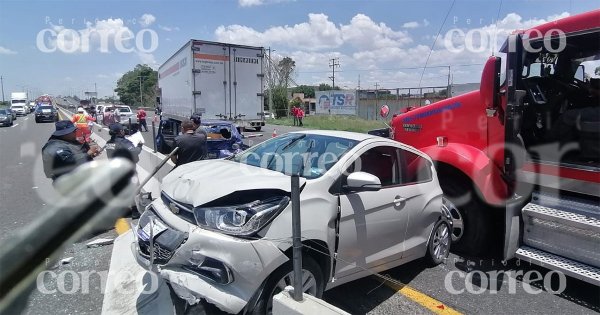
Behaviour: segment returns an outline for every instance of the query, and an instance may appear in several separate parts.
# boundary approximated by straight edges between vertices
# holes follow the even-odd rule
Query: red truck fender
[[[421,151],[429,155],[435,163],[440,162],[447,164],[454,167],[459,170],[472,180],[477,188],[480,195],[486,202],[492,205],[502,205],[505,200],[507,192],[506,186],[501,176],[500,170],[496,167],[491,159],[482,151],[470,145],[455,143],[451,143],[444,147],[440,147],[436,145],[420,148]]]

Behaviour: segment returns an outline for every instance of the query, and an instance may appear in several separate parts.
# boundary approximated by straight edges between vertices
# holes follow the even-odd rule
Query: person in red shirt
[[[295,106],[293,106],[291,112],[292,112],[293,120],[293,124],[294,126],[298,125],[298,108]]]
[[[146,119],[147,114],[143,108],[139,108],[137,112],[137,116],[138,122],[140,126],[140,132],[143,126],[144,129],[146,133],[148,131]]]
[[[298,114],[297,113],[298,119],[298,124],[299,126],[303,126],[303,122],[302,121],[305,114],[303,109],[302,108],[298,108],[297,112]]]

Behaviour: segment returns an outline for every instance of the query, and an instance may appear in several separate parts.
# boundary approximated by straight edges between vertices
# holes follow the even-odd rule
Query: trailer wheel
[[[256,127],[254,128],[256,132],[260,132],[261,130],[261,126]]]
[[[462,219],[462,235],[452,246],[455,251],[459,253],[479,257],[488,255],[500,245],[494,241],[499,238],[493,236],[500,231],[494,224],[494,217],[497,211],[480,199],[475,190],[471,182],[456,174],[449,174],[442,172],[440,176],[440,184],[444,193],[444,197],[451,203]],[[453,231],[455,239],[457,231]]]

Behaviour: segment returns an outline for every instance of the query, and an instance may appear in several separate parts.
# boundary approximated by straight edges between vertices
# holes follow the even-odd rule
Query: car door
[[[348,192],[343,190],[340,196],[340,207],[341,211],[339,233],[338,258],[336,265],[336,277],[340,278],[352,275],[359,272],[377,267],[385,267],[402,258],[403,246],[408,218],[409,209],[422,207],[415,191],[410,187],[401,186],[398,147],[385,143],[373,143],[358,151],[347,163],[344,176],[359,171],[370,173],[376,176],[380,179],[383,188],[378,191]],[[342,187],[346,179],[342,177]]]

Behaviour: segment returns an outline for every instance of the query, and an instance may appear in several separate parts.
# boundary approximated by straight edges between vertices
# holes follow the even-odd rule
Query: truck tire
[[[262,127],[260,126],[256,127],[255,126],[255,131],[258,132],[260,132]]]
[[[446,199],[451,202],[456,209],[460,214],[463,226],[462,233],[462,237],[452,245],[453,251],[470,256],[482,257],[491,254],[493,250],[499,248],[499,244],[495,244],[494,239],[498,239],[498,237],[494,237],[495,233],[499,233],[498,228],[493,225],[493,218],[496,211],[482,201],[475,191],[472,183],[460,177],[442,173],[440,176],[440,184]],[[501,229],[503,224],[499,224]]]

